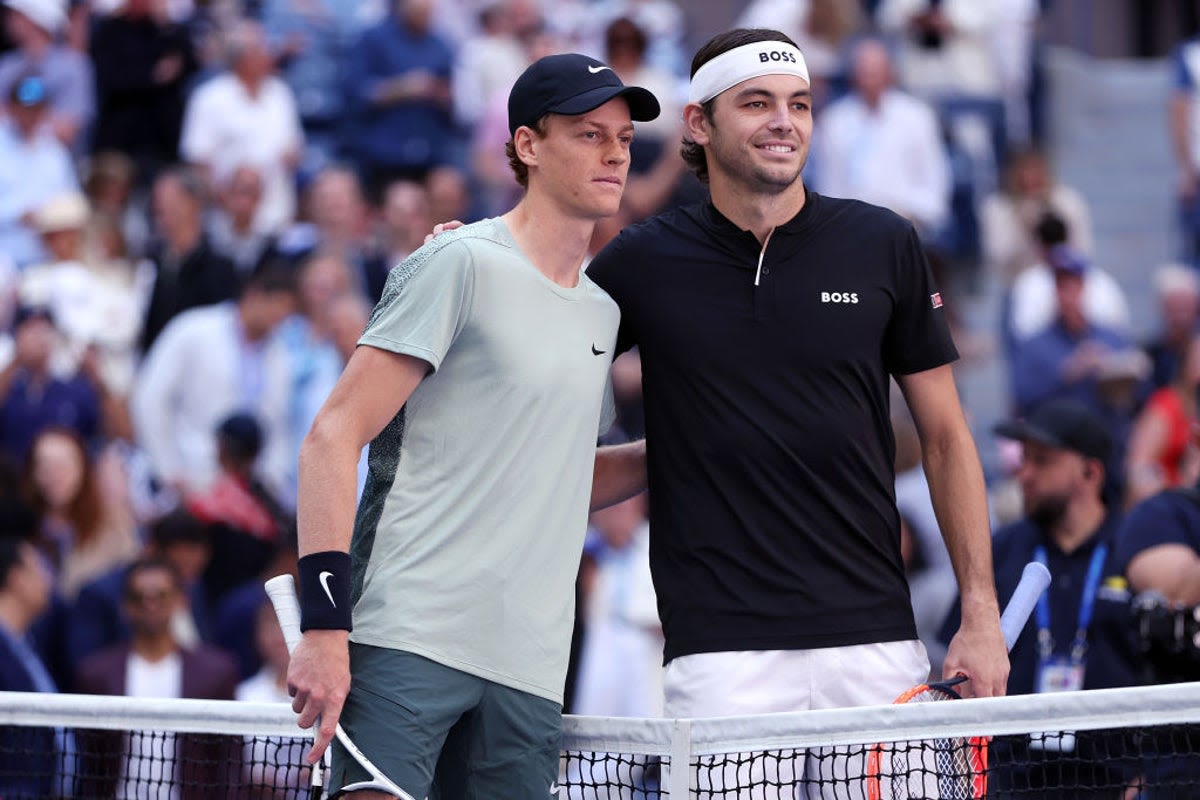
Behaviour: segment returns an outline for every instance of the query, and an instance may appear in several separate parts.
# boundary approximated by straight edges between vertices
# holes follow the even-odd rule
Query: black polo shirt
[[[709,203],[677,209],[627,229],[595,258],[587,273],[618,302],[623,312],[617,349],[639,348],[642,361],[650,488],[651,563],[666,640],[666,659],[698,652],[829,647],[917,638],[899,548],[899,520],[894,501],[893,440],[889,414],[889,375],[918,372],[948,363],[957,356],[921,246],[911,225],[892,212],[863,203],[809,194],[801,213],[774,231],[764,251],[752,233],[738,229]],[[760,285],[753,283],[761,254]]]

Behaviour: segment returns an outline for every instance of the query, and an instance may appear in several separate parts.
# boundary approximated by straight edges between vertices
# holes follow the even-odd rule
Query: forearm
[[[994,582],[990,529],[984,480],[973,442],[964,426],[962,431],[944,443],[927,445],[924,449],[924,466],[930,489],[930,495],[957,580],[962,604],[964,625],[998,624],[999,614]]]
[[[595,510],[615,504],[635,495],[644,490],[647,484],[646,448],[644,439],[626,444],[601,447],[596,451],[590,509]]]
[[[357,467],[360,451],[354,446],[355,436],[339,430],[336,423],[319,417],[304,440],[300,449],[297,510],[298,548],[301,556],[324,551],[348,552],[354,521],[357,485]]]

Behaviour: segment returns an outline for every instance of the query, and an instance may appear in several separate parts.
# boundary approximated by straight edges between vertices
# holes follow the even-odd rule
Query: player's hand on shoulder
[[[974,623],[964,622],[950,643],[943,666],[943,677],[949,679],[961,673],[967,676],[968,680],[958,688],[963,697],[989,697],[1006,695],[1009,662],[1004,640],[997,621],[990,620],[985,623]]]
[[[308,764],[316,763],[332,740],[350,685],[348,645],[348,632],[343,630],[308,630],[291,655],[288,671],[288,689],[293,698],[292,708],[298,715],[299,728],[308,729],[319,721],[319,728],[306,758]]]
[[[452,220],[446,222],[438,223],[434,226],[433,231],[425,236],[424,243],[427,244],[439,235],[445,232],[451,231],[461,227],[466,224],[459,220]]]

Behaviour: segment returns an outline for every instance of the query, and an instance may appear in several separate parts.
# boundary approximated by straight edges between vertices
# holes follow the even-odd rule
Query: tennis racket
[[[299,607],[293,577],[285,574],[270,579],[263,585],[274,607],[289,653],[293,651],[301,639]],[[402,800],[415,799],[383,774],[361,751],[338,724],[335,730],[335,737],[347,751],[371,776],[371,780],[351,783],[337,790],[343,792],[350,792],[360,790],[374,790],[388,793]],[[314,786],[319,788],[320,784],[317,777],[321,770],[321,764],[313,764]],[[314,791],[314,800],[320,792]]]
[[[916,743],[912,748],[883,743],[872,745],[867,756],[866,784],[868,800],[913,800],[935,797],[945,800],[972,800],[985,797],[987,784],[988,737],[951,737]],[[1011,650],[1041,594],[1050,583],[1050,574],[1043,564],[1031,561],[1024,569],[1021,579],[1001,617],[1000,624],[1007,650]],[[960,674],[947,680],[922,684],[908,690],[895,699],[894,704],[920,703],[962,699],[955,687],[967,680],[967,676]]]

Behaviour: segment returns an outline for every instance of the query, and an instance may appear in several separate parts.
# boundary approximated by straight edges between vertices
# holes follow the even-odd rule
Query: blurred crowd
[[[595,250],[628,223],[705,194],[677,154],[689,65],[687,5],[671,0],[4,0],[0,60],[0,529],[0,689],[75,690],[137,695],[285,699],[285,653],[265,610],[262,577],[294,569],[296,465],[300,441],[351,353],[392,267],[421,245],[435,222],[501,214],[520,194],[504,154],[507,90],[526,64],[546,53],[574,50],[602,58],[627,82],[654,90],[665,112],[637,129],[623,210],[597,230]],[[1114,439],[1104,463],[1104,499],[1114,513],[1196,479],[1194,432],[1200,376],[1200,282],[1191,250],[1150,274],[1160,304],[1153,341],[1136,341],[1125,292],[1097,252],[1088,199],[1057,179],[1044,145],[1045,98],[1038,80],[1041,47],[1038,0],[754,0],[738,5],[737,25],[781,29],[799,42],[814,81],[816,132],[805,182],[816,191],[885,205],[912,221],[924,243],[965,358],[1000,358],[1008,365],[1010,411],[1024,418],[1049,401],[1071,398],[1099,417]],[[643,497],[594,516],[580,581],[580,629],[567,709],[592,714],[655,715],[661,642],[646,562],[647,530]],[[937,662],[939,628],[957,593],[907,419],[897,418],[897,490],[919,628]],[[1172,62],[1174,132],[1181,161],[1180,226],[1191,231],[1200,146],[1193,131],[1200,60],[1184,42]],[[1025,514],[1020,443],[1008,441],[1003,473],[990,476],[995,524],[1015,523]],[[620,436],[642,436],[636,353],[614,364]],[[986,332],[955,316],[955,296],[992,289],[1003,293],[1000,329]]]

